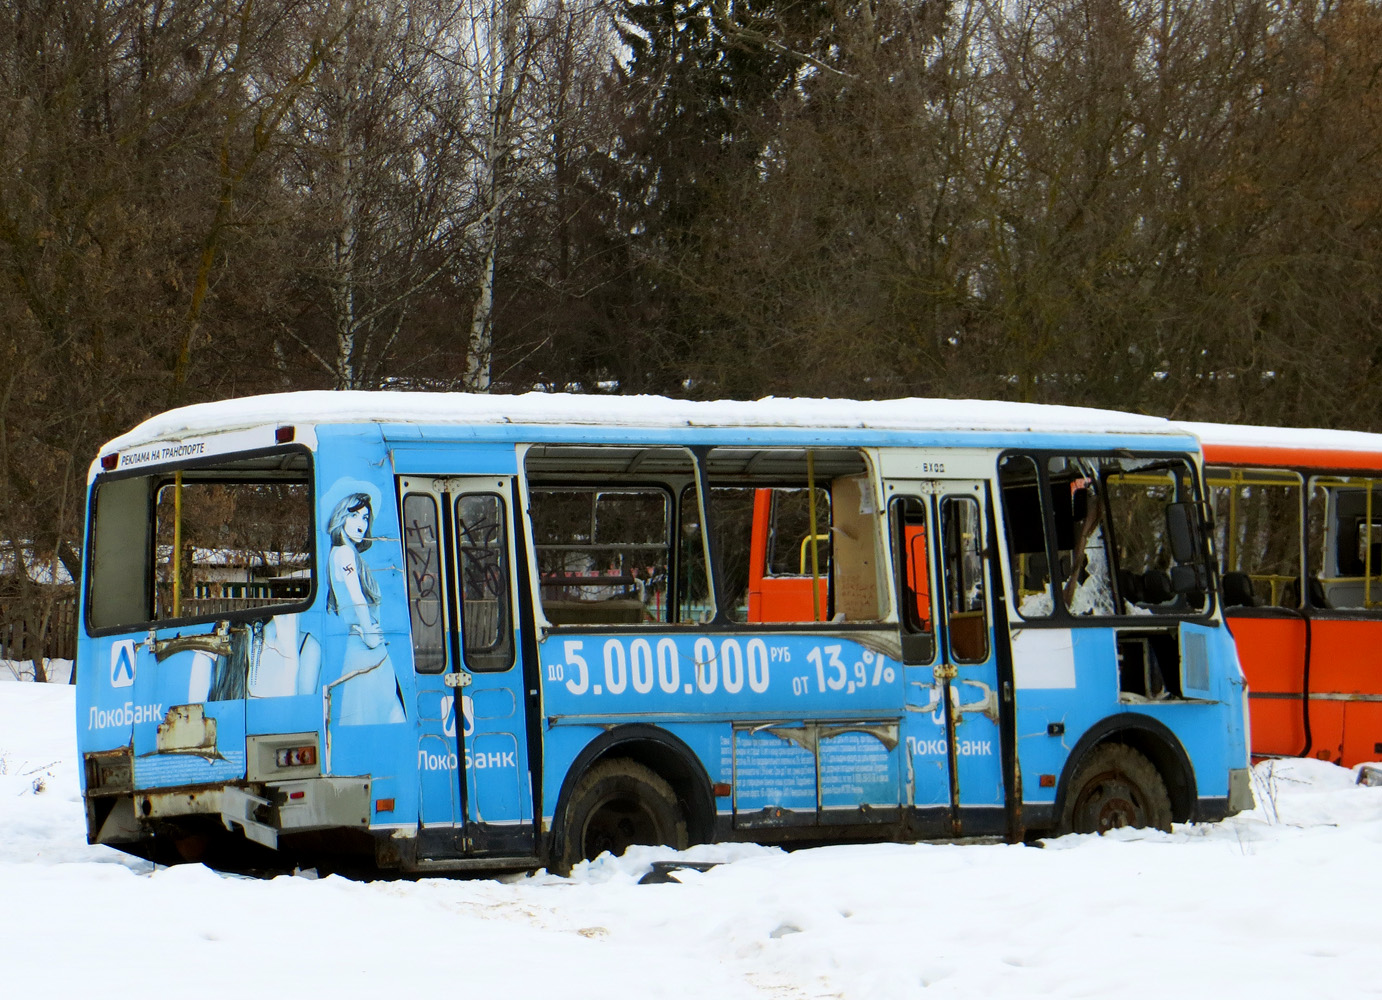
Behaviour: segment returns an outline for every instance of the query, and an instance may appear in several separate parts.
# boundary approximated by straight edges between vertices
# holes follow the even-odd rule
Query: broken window
[[[1056,455],[1041,459],[1017,454],[1003,458],[999,468],[1007,545],[1018,613],[1027,620],[1067,615],[1079,618],[1202,611],[1207,605],[1208,572],[1204,562],[1192,468],[1184,460]],[[1174,526],[1184,526],[1184,551],[1176,552]]]
[[[696,620],[689,603],[707,604],[711,594],[705,576],[704,542],[696,505],[676,502],[689,487],[694,498],[696,471],[692,453],[681,447],[547,444],[528,447],[524,461],[528,482],[529,514],[539,580],[539,602],[546,620],[555,625],[641,625]]]
[[[1055,600],[1051,569],[1046,546],[1046,535],[1041,497],[1041,485],[1035,461],[1026,455],[1006,456],[999,464],[999,477],[1007,544],[1019,613],[1025,618],[1049,617],[1054,612]]]
[[[1072,616],[1116,614],[1111,579],[1107,524],[1107,499],[1099,482],[1097,464],[1086,460],[1054,457],[1049,460],[1048,472],[1055,487],[1051,492],[1058,535],[1062,535],[1058,564],[1059,595],[1065,608]]]
[[[89,613],[91,628],[127,627],[173,620],[228,617],[304,604],[313,589],[312,496],[309,459],[303,451],[99,482],[95,490],[89,571],[90,585]]]
[[[723,598],[719,610],[726,619],[745,622],[878,621],[886,613],[878,577],[882,514],[877,509],[866,463],[858,451],[850,449],[747,449],[723,447],[709,450],[705,460],[709,481],[709,515]]]
[[[727,618],[740,622],[750,621],[749,599],[751,551],[743,542],[749,535],[753,521],[757,490],[751,487],[714,486],[708,494],[708,515],[711,528],[711,550],[718,560],[720,585],[729,599],[722,608]],[[689,492],[684,502],[694,502],[695,494]]]
[[[806,576],[827,569],[830,556],[830,492],[819,488],[812,493],[803,488],[778,488],[767,491],[768,521],[765,576],[774,577]]]
[[[729,597],[725,615],[739,622],[800,622],[826,620],[829,616],[829,582],[831,575],[831,490],[817,486],[812,492],[801,486],[716,486],[710,490],[711,523],[714,527],[713,551],[717,553],[723,589]]]
[[[1175,522],[1178,516],[1189,517],[1197,528],[1201,517],[1196,506],[1193,473],[1189,465],[1179,460],[1138,462],[1123,460],[1103,474],[1109,499],[1109,521],[1117,551],[1114,555],[1123,614],[1136,613],[1140,610],[1201,612],[1207,608],[1209,582],[1203,540],[1197,534],[1188,540],[1193,553],[1176,553]]]
[[[982,511],[975,497],[947,496],[940,501],[940,523],[946,620],[951,660],[960,663],[978,663],[988,659],[988,635]]]
[[[533,488],[530,493],[533,527],[544,612],[554,624],[575,623],[631,624],[667,621],[667,574],[670,563],[671,498],[667,491],[656,487],[626,488],[581,487],[577,488]]]
[[[1216,549],[1221,562],[1224,602],[1227,607],[1299,607],[1301,602],[1302,480],[1298,474],[1280,470],[1229,468],[1208,468],[1205,475],[1214,513]]]
[[[710,447],[694,458],[689,450],[671,447],[543,445],[529,448],[525,462],[543,611],[552,624],[728,621],[743,622],[880,621],[887,613],[886,588],[880,584],[882,520],[865,456],[858,449]]]
[[[1309,509],[1309,542],[1310,562],[1309,599],[1312,606],[1336,609],[1362,609],[1382,607],[1382,480],[1365,477],[1312,476]]]

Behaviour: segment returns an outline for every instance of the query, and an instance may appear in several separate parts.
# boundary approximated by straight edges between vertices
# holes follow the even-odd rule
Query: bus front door
[[[526,688],[515,568],[519,550],[515,542],[512,476],[423,477],[400,476],[399,485],[407,563],[410,612],[418,686],[420,817],[424,831],[450,828],[460,833],[453,841],[460,854],[531,855],[535,846],[529,753]]]
[[[909,773],[914,776],[913,802],[924,825],[938,825],[926,816],[948,811],[949,831],[957,835],[1002,835],[1006,830],[1005,792],[1000,735],[1000,687],[991,595],[989,501],[984,482],[972,480],[889,481],[888,486],[893,545],[898,568],[904,661],[907,677]]]

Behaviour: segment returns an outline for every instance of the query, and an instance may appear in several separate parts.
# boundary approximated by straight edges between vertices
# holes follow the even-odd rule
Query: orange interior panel
[[[770,577],[763,576],[750,584],[749,599],[749,621],[757,623],[794,622],[809,622],[813,620],[813,604],[812,581],[811,577],[786,576]],[[822,577],[819,581],[819,601],[822,618],[828,605],[828,583]]]
[[[813,579],[808,576],[769,576],[765,573],[767,566],[767,540],[771,527],[772,489],[755,489],[751,540],[748,589],[748,621],[752,623],[807,622],[814,620]],[[822,576],[818,581],[820,616],[824,619],[828,605],[828,580]]]

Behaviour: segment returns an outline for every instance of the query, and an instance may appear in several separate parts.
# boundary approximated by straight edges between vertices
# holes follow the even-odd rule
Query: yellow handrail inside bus
[[[799,555],[799,575],[807,575],[808,571],[807,568],[809,560],[809,550],[816,542],[828,540],[828,534],[810,534],[802,539]]]
[[[814,453],[808,448],[806,455],[808,486],[809,532],[811,562],[813,621],[821,621],[819,576],[818,537],[818,526],[814,471]]]
[[[173,581],[173,600],[172,617],[176,618],[180,617],[181,579],[181,541],[182,475],[180,471],[175,473],[174,482],[174,531],[172,561]]]
[[[1373,481],[1369,479],[1365,492],[1365,516],[1363,528],[1364,533],[1364,607],[1369,608],[1373,606],[1371,598],[1372,563],[1372,550],[1371,537],[1373,521]]]

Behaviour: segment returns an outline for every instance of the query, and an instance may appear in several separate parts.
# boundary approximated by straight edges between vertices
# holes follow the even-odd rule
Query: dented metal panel
[[[262,812],[271,805],[270,800],[257,796],[239,787],[229,786],[222,790],[220,815],[226,829],[233,831],[238,829],[246,838],[271,849],[277,849],[277,831],[261,819]]]
[[[266,788],[265,794],[273,797],[278,830],[284,831],[301,831],[334,828],[363,828],[369,826],[370,782],[359,778],[333,778],[327,777],[277,783]]]
[[[132,754],[129,747],[122,747],[111,750],[94,752],[84,755],[86,786],[87,795],[106,794],[131,791],[133,786]]]
[[[246,787],[230,785],[207,788],[144,792],[134,796],[131,809],[109,821],[121,829],[140,820],[158,821],[194,816],[218,816],[225,828],[267,847],[276,848],[279,833],[338,828],[367,828],[369,823],[370,780],[354,777],[317,777]]]
[[[215,627],[211,633],[187,635],[177,635],[167,638],[153,640],[152,647],[156,661],[160,663],[169,657],[181,652],[193,651],[207,653],[213,656],[229,657],[232,652],[229,623],[225,621],[216,622]]]
[[[191,754],[211,758],[224,759],[217,749],[217,720],[206,716],[204,705],[200,704],[174,705],[167,713],[163,722],[158,725],[156,733],[156,753]]]
[[[896,808],[902,789],[902,764],[899,751],[900,720],[837,720],[827,721],[738,723],[733,726],[732,774],[735,826],[741,829],[821,822],[827,813],[864,816],[877,807]]]

